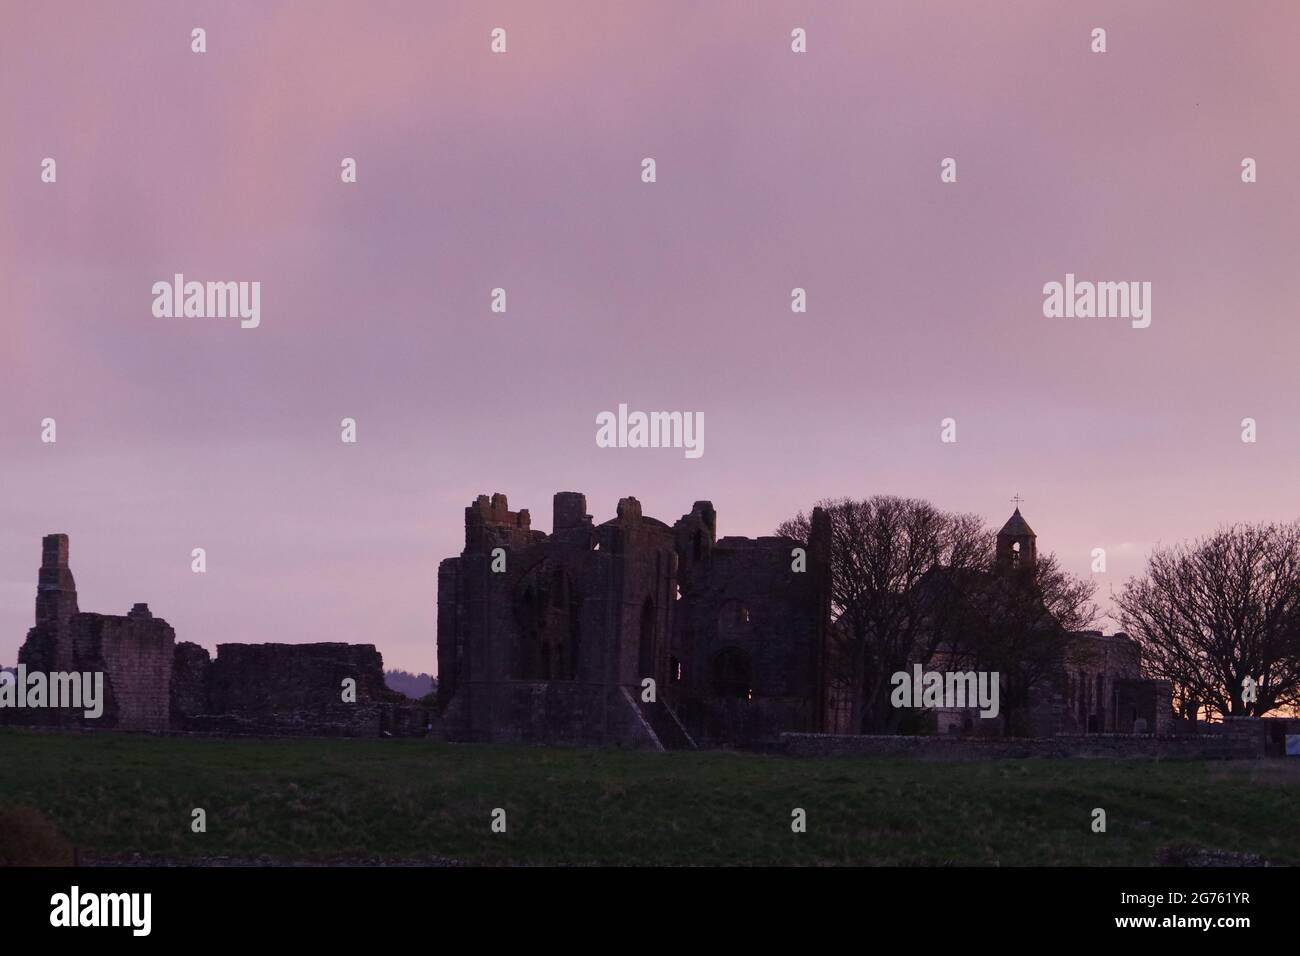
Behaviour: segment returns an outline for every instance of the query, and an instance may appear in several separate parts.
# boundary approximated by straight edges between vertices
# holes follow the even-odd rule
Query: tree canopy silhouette
[[[1053,554],[1013,569],[996,566],[995,535],[976,514],[944,512],[925,500],[877,495],[865,500],[842,498],[817,502],[828,514],[831,530],[830,562],[834,649],[830,657],[831,679],[849,688],[852,707],[850,722],[854,732],[897,732],[905,716],[890,705],[891,675],[919,663],[925,667],[938,660],[945,667],[975,667],[1001,673],[1005,689],[1004,710],[1008,724],[1026,708],[1031,691],[1060,673],[1065,632],[1090,626],[1098,613],[1091,599],[1096,586],[1061,569]],[[810,532],[810,516],[802,513],[780,525],[776,533],[806,541]]]
[[[944,512],[925,500],[877,495],[865,500],[842,498],[817,502],[828,514],[831,532],[830,565],[832,612],[837,618],[833,661],[839,671],[832,675],[851,687],[852,725],[855,731],[887,731],[895,729],[902,716],[889,704],[890,676],[914,662],[927,663],[943,637],[928,625],[934,617],[936,591],[918,586],[931,570],[939,565],[959,571],[985,568],[992,550],[993,538],[977,515]],[[803,512],[780,525],[776,533],[807,542],[812,519]]]
[[[1182,716],[1259,716],[1282,706],[1300,704],[1300,524],[1235,524],[1203,539],[1153,551],[1144,576],[1130,579],[1116,600],[1125,629],[1141,644],[1148,675],[1172,681],[1176,706]],[[1253,702],[1243,690],[1248,677],[1256,683]]]

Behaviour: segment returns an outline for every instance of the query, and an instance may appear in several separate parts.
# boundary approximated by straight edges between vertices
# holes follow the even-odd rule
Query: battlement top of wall
[[[484,524],[517,527],[529,530],[531,523],[530,512],[526,508],[513,513],[509,510],[507,496],[501,493],[494,493],[490,498],[486,495],[479,495],[466,510],[466,520],[476,520]]]
[[[67,568],[69,563],[69,536],[64,533],[56,533],[43,536],[42,543],[42,568]]]
[[[131,619],[153,619],[153,615],[146,603],[135,603],[126,616]]]

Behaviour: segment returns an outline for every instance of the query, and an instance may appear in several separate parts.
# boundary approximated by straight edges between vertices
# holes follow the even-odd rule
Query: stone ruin
[[[127,615],[109,615],[79,611],[75,580],[69,565],[69,536],[56,533],[43,538],[42,562],[38,575],[35,622],[18,654],[18,662],[32,672],[101,672],[104,676],[104,711],[93,723],[100,726],[139,730],[163,731],[169,729],[171,673],[175,633],[167,621],[154,617],[146,604],[136,604]],[[82,712],[51,709],[0,712],[8,721],[61,726],[83,720]]]
[[[65,534],[44,537],[34,623],[18,656],[28,671],[103,673],[104,713],[92,720],[79,711],[0,709],[0,722],[164,732],[326,736],[439,735],[453,740],[668,748],[779,746],[783,735],[844,735],[842,698],[828,675],[834,625],[830,601],[828,516],[815,508],[808,542],[779,537],[717,537],[717,512],[703,500],[671,525],[643,514],[637,498],[621,498],[614,518],[595,525],[582,493],[556,493],[551,534],[533,530],[528,510],[510,511],[505,495],[479,496],[465,511],[465,548],[438,566],[437,707],[414,702],[385,686],[381,655],[372,644],[219,644],[215,659],[197,643],[177,642],[173,628],[142,603],[120,616],[80,611]],[[1075,652],[1035,708],[1034,736],[1145,733],[1160,739],[1175,731],[1167,682],[1144,679],[1138,645],[1126,636],[1082,632],[1069,636]],[[1034,534],[1017,514],[999,536],[999,545],[1034,560]],[[957,711],[937,713],[939,735],[964,735],[971,715]],[[344,680],[356,682],[356,702],[343,701]],[[1271,728],[1268,747],[1276,751],[1283,731]]]
[[[1028,737],[1049,737],[1061,735],[1134,734],[1169,735],[1186,728],[1176,727],[1171,703],[1172,685],[1167,681],[1143,677],[1141,647],[1125,633],[1104,634],[1096,630],[1066,632],[1052,676],[1031,691],[1026,716]],[[1036,536],[1017,508],[996,536],[995,566],[999,573],[1037,563]],[[936,732],[942,734],[978,733],[982,722],[971,709],[940,709],[936,710]]]
[[[583,494],[562,491],[554,496],[551,535],[532,529],[529,510],[510,511],[505,495],[479,496],[465,511],[465,546],[460,555],[440,562],[438,586],[439,701],[449,738],[463,740],[669,748],[704,746],[774,747],[785,734],[850,734],[849,703],[836,666],[829,574],[830,522],[823,510],[814,509],[808,543],[780,537],[718,537],[716,509],[704,500],[671,525],[643,514],[637,498],[620,499],[613,519],[594,525]],[[1169,683],[1142,678],[1140,647],[1126,635],[1079,632],[1068,635],[1057,675],[1031,701],[1031,735],[1170,733],[1172,720]],[[1036,537],[1017,510],[997,536],[996,569],[1036,561]],[[934,711],[932,733],[959,736],[984,730],[969,710]],[[655,700],[643,700],[646,681],[654,682]]]
[[[432,708],[421,707],[385,685],[382,655],[373,645],[337,643],[281,644],[218,644],[215,661],[201,646],[184,641],[176,646],[172,678],[171,729],[229,734],[340,736],[423,735],[432,724]],[[356,682],[355,702],[343,701],[343,683],[347,678]]]
[[[552,534],[533,530],[528,510],[510,511],[505,495],[480,496],[465,510],[465,547],[460,555],[440,562],[438,577],[439,700],[448,737],[463,740],[666,748],[740,745],[787,730],[817,730],[823,725],[824,690],[821,660],[829,618],[829,525],[821,509],[814,512],[812,541],[805,543],[781,537],[717,537],[713,504],[702,500],[672,525],[644,515],[636,497],[620,499],[615,518],[595,525],[582,494],[562,491],[554,496]],[[646,701],[646,681],[653,681],[654,700]]]
[[[173,627],[138,603],[123,617],[79,611],[75,580],[69,565],[69,538],[63,533],[43,538],[42,564],[38,574],[35,623],[18,654],[27,671],[104,673],[104,713],[98,718],[85,718],[82,711],[48,709],[0,710],[0,718],[9,723],[149,731],[187,731],[241,734],[347,736],[410,735],[426,733],[434,719],[432,711],[385,687],[382,656],[374,646],[339,643],[287,644],[220,644],[215,661],[199,644],[176,642]],[[356,682],[355,704],[343,701],[343,681],[349,678]]]

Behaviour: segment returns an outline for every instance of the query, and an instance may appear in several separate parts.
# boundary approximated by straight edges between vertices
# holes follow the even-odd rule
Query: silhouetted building
[[[822,729],[823,653],[830,614],[827,563],[828,531],[822,511],[814,516],[814,541],[807,544],[779,537],[717,539],[715,509],[703,500],[672,526],[643,514],[637,498],[621,498],[614,518],[595,526],[581,494],[565,491],[554,495],[552,534],[532,530],[529,511],[510,512],[505,495],[481,496],[466,509],[464,551],[439,566],[438,617],[439,692],[448,734],[454,739],[659,747],[744,744],[788,730]]]

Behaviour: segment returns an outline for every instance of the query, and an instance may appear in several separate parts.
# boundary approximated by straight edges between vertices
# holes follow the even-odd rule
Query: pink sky
[[[904,493],[1003,523],[1017,491],[1042,549],[1087,574],[1094,546],[1109,550],[1101,594],[1141,569],[1151,545],[1205,534],[1224,521],[1300,518],[1300,431],[1296,410],[1300,121],[1300,5],[1277,2],[596,3],[13,3],[0,10],[0,663],[12,663],[32,619],[41,534],[67,532],[83,610],[122,614],[142,600],[192,642],[341,640],[377,644],[389,666],[434,671],[437,561],[460,551],[464,508],[478,493],[504,492],[548,531],[554,491],[583,491],[598,522],[627,494],[669,522],[706,497],[718,507],[720,534],[761,534],[822,496]],[[224,320],[154,318],[151,285],[180,271],[190,279],[262,282],[261,328]],[[595,415],[618,406],[703,412],[706,453],[596,448]],[[1153,323],[1042,317],[1044,282],[1079,279],[1152,282]],[[339,442],[342,417],[358,420],[359,444]],[[358,159],[359,183],[340,183],[342,157]],[[808,289],[809,313],[790,313],[792,287]],[[488,51],[494,26],[508,29],[508,54]],[[940,184],[939,161],[957,158],[958,183]],[[507,315],[488,311],[494,286],[508,289]],[[1108,53],[1089,52],[1092,27],[1108,29]],[[793,27],[808,29],[808,54],[789,52]],[[208,53],[190,53],[192,27],[207,29]],[[192,548],[207,549],[208,574],[190,573]],[[938,441],[942,418],[957,419],[957,444]],[[42,418],[57,419],[58,444],[40,442]],[[1244,156],[1258,160],[1259,182],[1239,181]],[[644,156],[657,159],[658,183],[639,181]],[[1258,443],[1239,440],[1245,416],[1258,420]],[[57,159],[57,184],[39,181],[45,156]]]

